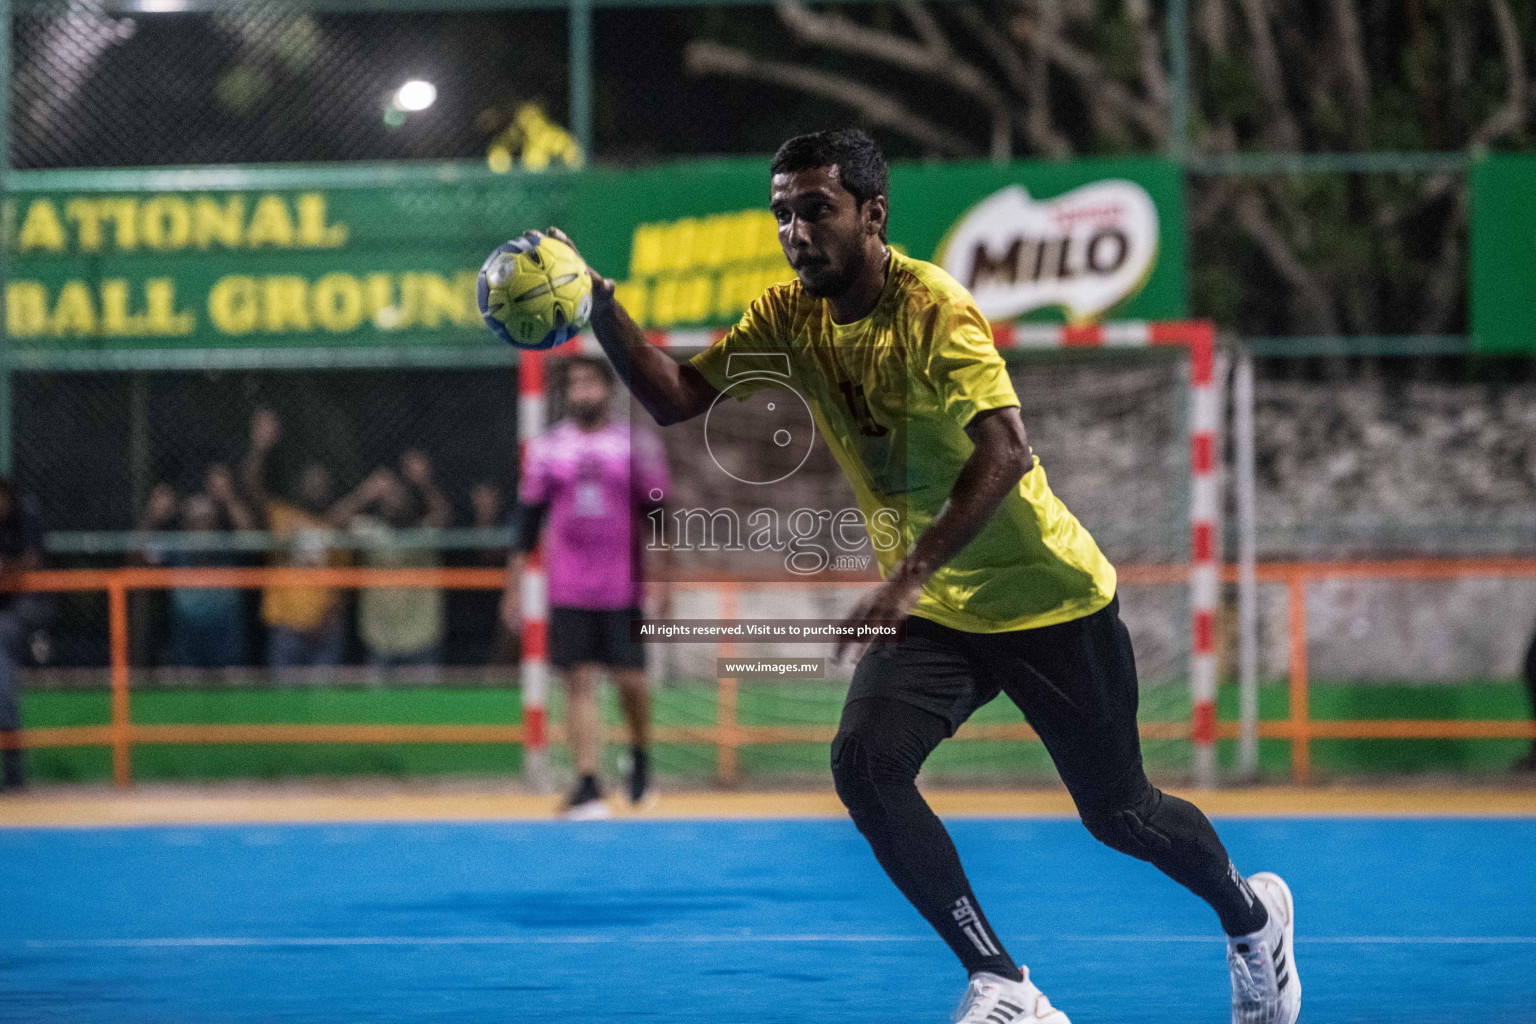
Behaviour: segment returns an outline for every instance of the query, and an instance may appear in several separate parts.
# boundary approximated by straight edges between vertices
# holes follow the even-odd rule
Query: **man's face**
[[[197,494],[187,498],[183,504],[182,517],[185,528],[191,531],[203,532],[216,530],[220,526],[218,506],[212,498],[204,494]]]
[[[777,220],[779,239],[784,252],[808,294],[817,297],[831,297],[847,291],[865,269],[869,259],[869,239],[878,237],[885,214],[885,202],[878,196],[861,205],[841,183],[839,170],[835,165],[776,175],[771,180],[770,207]]]
[[[601,418],[607,410],[611,397],[607,383],[599,373],[588,366],[579,364],[571,366],[567,380],[566,403],[570,414],[577,419],[590,422]]]

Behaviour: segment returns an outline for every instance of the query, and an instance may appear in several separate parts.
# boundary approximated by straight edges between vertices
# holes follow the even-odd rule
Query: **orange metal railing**
[[[393,744],[400,743],[521,744],[524,735],[520,725],[143,725],[132,722],[128,595],[131,591],[194,587],[259,588],[276,584],[345,588],[426,587],[445,589],[501,589],[506,575],[499,569],[244,568],[240,569],[123,568],[31,572],[0,580],[0,590],[39,592],[107,592],[109,607],[111,712],[109,725],[22,730],[6,743],[30,748],[104,746],[112,748],[114,783],[131,785],[133,747],[148,744]],[[1536,723],[1519,720],[1312,720],[1310,710],[1307,650],[1307,584],[1325,579],[1422,580],[1480,577],[1536,577],[1536,559],[1436,559],[1375,562],[1268,563],[1257,566],[1258,583],[1287,587],[1289,623],[1289,717],[1259,722],[1259,737],[1290,741],[1293,780],[1304,784],[1312,778],[1311,742],[1324,739],[1380,739],[1387,740],[1536,738]],[[832,726],[751,726],[738,723],[738,679],[720,679],[715,725],[658,727],[654,732],[657,742],[710,744],[716,747],[718,780],[730,786],[739,779],[738,753],[742,746],[831,741]],[[1120,582],[1125,586],[1181,584],[1189,579],[1186,566],[1133,566],[1120,569]],[[816,585],[805,583],[750,583],[723,579],[698,586],[721,591],[721,618],[737,617],[741,590]],[[955,738],[973,740],[1030,740],[1036,736],[1026,724],[967,724]],[[1190,739],[1189,721],[1142,722],[1141,733],[1148,740]],[[1239,722],[1218,723],[1219,739],[1237,738]],[[734,644],[721,645],[720,656],[733,656]],[[1236,566],[1226,567],[1226,581],[1236,581]],[[552,737],[564,739],[558,726]]]

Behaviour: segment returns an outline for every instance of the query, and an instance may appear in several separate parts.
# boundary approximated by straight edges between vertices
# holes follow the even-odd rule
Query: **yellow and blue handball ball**
[[[485,322],[493,333],[506,342],[522,349],[539,350],[553,348],[575,337],[587,324],[592,310],[591,281],[585,262],[571,246],[535,230],[498,246],[485,261],[478,275],[477,302]]]

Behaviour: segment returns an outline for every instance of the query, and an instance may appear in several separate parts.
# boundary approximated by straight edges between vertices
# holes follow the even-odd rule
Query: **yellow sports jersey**
[[[974,446],[963,428],[980,411],[1020,404],[985,320],[964,287],[937,266],[892,252],[886,285],[872,313],[852,324],[834,324],[829,303],[807,296],[798,281],[775,286],[753,303],[733,330],[691,362],[713,386],[741,398],[763,387],[797,391],[810,405],[815,422],[851,484],[867,523],[896,520],[901,543],[878,543],[879,526],[870,528],[881,571],[886,577],[937,515]],[[1087,531],[1053,493],[1038,460],[981,533],[928,581],[913,613],[953,628],[984,633],[1036,628],[1084,617],[1106,606],[1115,594],[1116,573]],[[770,352],[788,354],[789,378],[758,374],[732,381],[731,356]]]

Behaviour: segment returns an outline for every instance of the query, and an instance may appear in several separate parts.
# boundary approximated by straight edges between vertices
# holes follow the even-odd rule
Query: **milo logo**
[[[1009,319],[1043,307],[1061,307],[1072,322],[1094,319],[1138,293],[1155,266],[1159,236],[1158,210],[1146,190],[1130,180],[1108,180],[1084,186],[1046,201],[1035,202],[1023,186],[1013,185],[998,191],[967,212],[950,231],[934,259],[971,291],[984,315],[996,320]]]

